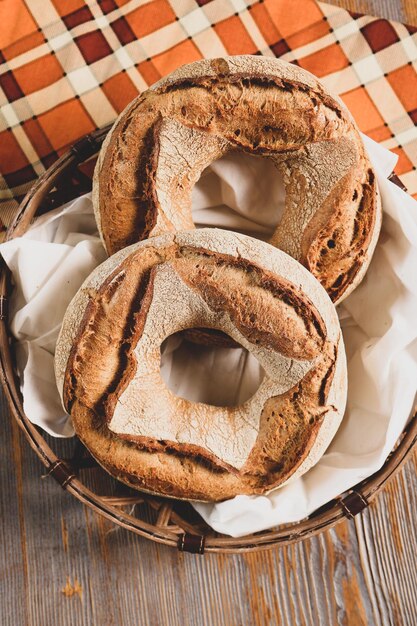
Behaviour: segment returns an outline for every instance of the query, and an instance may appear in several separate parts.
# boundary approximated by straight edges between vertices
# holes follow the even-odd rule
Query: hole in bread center
[[[166,339],[161,346],[161,375],[168,388],[177,396],[193,402],[198,402],[220,407],[239,406],[248,400],[255,394],[262,382],[265,372],[258,360],[244,347],[228,347],[198,344],[193,341],[189,341],[183,333],[175,333]]]
[[[213,226],[243,233],[264,240],[270,239],[281,219],[285,205],[285,189],[282,175],[270,158],[232,151],[210,164],[203,172],[192,191],[192,214],[194,223],[197,228]]]

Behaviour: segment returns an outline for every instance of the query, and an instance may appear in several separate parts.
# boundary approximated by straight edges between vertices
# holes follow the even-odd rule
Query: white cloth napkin
[[[240,496],[218,504],[194,504],[195,508],[215,530],[237,537],[284,523],[300,520],[381,467],[404,427],[413,408],[417,385],[417,283],[415,275],[417,264],[417,202],[386,179],[396,163],[396,157],[368,138],[364,138],[378,177],[384,211],[383,230],[372,262],[364,281],[338,309],[348,356],[349,393],[347,411],[338,433],[319,463],[302,477],[264,496]],[[54,379],[53,352],[61,321],[68,303],[90,271],[106,257],[96,231],[90,197],[86,195],[38,219],[25,237],[0,245],[0,252],[13,273],[16,286],[11,303],[11,327],[16,340],[17,365],[21,376],[25,412],[31,420],[55,436],[72,436],[73,429],[61,406]],[[232,154],[214,163],[202,177],[193,192],[193,216],[197,226],[216,226],[237,230],[266,240],[281,216],[285,196],[281,180],[276,170],[267,160],[238,154]],[[163,378],[174,392],[191,400],[219,404],[242,403],[260,384],[262,372],[257,361],[243,350],[203,348],[172,338],[164,342],[161,366]]]

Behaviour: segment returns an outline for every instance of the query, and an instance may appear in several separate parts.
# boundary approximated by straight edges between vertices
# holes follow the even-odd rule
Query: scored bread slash
[[[278,249],[250,237],[216,229],[203,229],[164,235],[124,248],[96,269],[84,283],[67,310],[57,344],[55,360],[57,383],[65,408],[70,413],[76,433],[103,467],[132,487],[176,498],[216,501],[242,494],[263,494],[308,470],[323,454],[340,424],[346,403],[346,361],[339,323],[333,304],[317,280],[295,260]],[[220,407],[189,401],[174,395],[163,381],[160,370],[160,346],[168,336],[188,328],[219,329],[249,351],[262,366],[266,374],[256,393],[240,406]]]

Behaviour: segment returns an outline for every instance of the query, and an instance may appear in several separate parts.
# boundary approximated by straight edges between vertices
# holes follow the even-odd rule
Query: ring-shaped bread
[[[135,244],[112,256],[92,273],[69,305],[59,337],[55,358],[57,382],[66,410],[70,413],[76,432],[98,462],[119,479],[138,489],[179,498],[217,501],[239,494],[261,494],[308,470],[324,452],[342,419],[346,398],[346,360],[338,319],[332,302],[317,280],[293,258],[263,242],[223,230],[203,229],[161,236]],[[213,328],[228,334],[257,358],[266,373],[254,396],[238,407],[220,407],[191,401],[175,396],[162,379],[160,369],[162,341],[175,332],[194,327]]]
[[[113,126],[102,148],[94,176],[93,199],[98,224],[107,251],[111,254],[134,242],[168,232],[193,228],[191,197],[193,186],[210,163],[231,151],[237,150],[271,159],[283,176],[286,193],[285,212],[269,242],[297,259],[317,277],[335,303],[346,297],[361,280],[369,264],[380,231],[381,211],[375,177],[355,122],[340,99],[331,95],[313,75],[299,67],[280,60],[258,56],[237,56],[195,62],[178,69],[143,93],[128,106]]]

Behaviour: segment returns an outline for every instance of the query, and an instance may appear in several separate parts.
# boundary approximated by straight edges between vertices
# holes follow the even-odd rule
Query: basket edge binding
[[[169,530],[168,522],[172,513],[174,501],[164,508],[164,526],[154,525],[132,516],[87,488],[77,476],[75,468],[71,467],[66,460],[58,458],[46,442],[39,430],[32,424],[24,413],[17,375],[13,366],[11,339],[7,323],[7,312],[8,296],[12,289],[10,273],[2,260],[0,270],[0,379],[12,415],[24,433],[27,440],[47,469],[45,476],[51,475],[61,486],[84,504],[114,523],[148,539],[188,552],[199,554],[207,552],[240,553],[271,549],[280,545],[287,545],[316,535],[345,519],[351,519],[364,510],[384,486],[401,468],[410,455],[417,442],[417,412],[411,419],[403,432],[400,442],[387,458],[381,469],[339,497],[332,500],[304,520],[281,527],[238,538],[216,535],[203,535],[189,531],[194,529],[187,523],[184,533],[178,534]],[[80,139],[36,181],[23,200],[16,215],[7,232],[6,240],[13,239],[26,231],[41,205],[55,185],[70,168],[79,165],[97,154],[111,124]],[[393,172],[389,177],[392,182],[405,189]],[[143,500],[156,500],[138,491]]]

